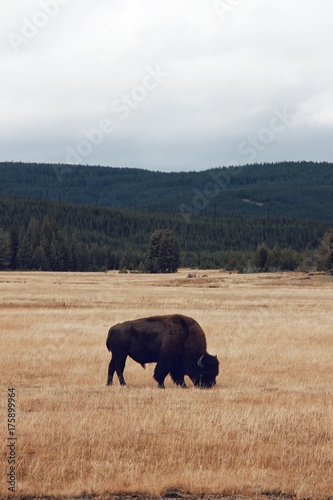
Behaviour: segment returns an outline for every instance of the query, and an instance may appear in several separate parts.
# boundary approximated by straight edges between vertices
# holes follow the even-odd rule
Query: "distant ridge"
[[[173,172],[169,173],[139,169],[58,164],[49,164],[2,162],[0,166],[0,196],[22,197],[76,204],[172,213],[181,213],[185,219],[195,216],[220,217],[260,217],[264,216],[285,217],[294,217],[302,219],[333,220],[333,163],[297,162],[287,162],[248,165],[243,167],[223,167],[197,172]]]

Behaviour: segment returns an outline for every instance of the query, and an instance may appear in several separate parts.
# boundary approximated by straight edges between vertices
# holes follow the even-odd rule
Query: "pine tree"
[[[297,256],[296,255],[294,251],[290,248],[286,248],[281,251],[281,264],[282,270],[287,271],[293,271],[297,268],[298,262]]]
[[[49,264],[44,250],[41,246],[37,246],[34,250],[33,252],[32,259],[32,267],[37,270],[45,271],[49,269]]]
[[[162,234],[161,230],[157,230],[151,235],[150,240],[147,259],[145,267],[149,273],[156,273],[160,272],[159,263],[159,247]]]
[[[28,270],[32,269],[33,265],[33,249],[31,244],[30,241],[26,235],[20,243],[18,250],[17,257],[18,261],[18,265],[21,270]]]
[[[226,268],[228,270],[233,270],[237,269],[238,264],[238,260],[235,252],[233,251],[231,252],[230,252]]]
[[[317,266],[318,270],[323,271],[327,271],[331,273],[333,272],[333,229],[325,233],[322,239],[321,244],[318,251],[317,258]]]
[[[12,225],[10,233],[10,245],[11,255],[10,268],[14,270],[15,269],[17,269],[18,263],[17,256],[19,244],[19,225],[17,219],[15,219],[13,224]]]
[[[127,248],[124,253],[124,254],[119,263],[119,269],[124,270],[133,270],[135,267],[135,261],[132,249],[131,248]]]
[[[27,236],[31,244],[34,249],[39,245],[40,241],[40,226],[39,222],[35,217],[31,217],[27,230],[26,236]]]
[[[10,240],[8,234],[4,232],[2,228],[0,228],[0,269],[6,269],[9,265],[11,261],[11,255]]]
[[[272,270],[279,270],[281,266],[281,250],[279,246],[277,245],[275,245],[273,249],[270,251],[268,256],[269,258],[269,265]]]
[[[300,270],[303,272],[308,272],[314,270],[316,267],[315,255],[315,251],[314,250],[310,244],[308,244],[305,250],[302,255],[302,261],[300,265]]]
[[[151,235],[147,258],[145,266],[148,272],[153,273],[176,272],[180,264],[180,258],[178,245],[171,230],[166,229],[164,230],[157,230]]]
[[[268,249],[265,243],[259,244],[254,255],[254,263],[255,267],[259,269],[262,272],[267,270],[268,250]]]

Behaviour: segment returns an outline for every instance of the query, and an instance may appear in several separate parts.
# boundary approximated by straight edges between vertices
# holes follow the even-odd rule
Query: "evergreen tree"
[[[146,266],[147,271],[152,273],[175,272],[177,271],[180,264],[180,258],[178,245],[171,230],[166,229],[164,230],[157,230],[151,235]]]
[[[31,217],[29,223],[26,234],[33,248],[35,248],[39,245],[40,241],[40,226],[39,222],[35,217]]]
[[[148,254],[145,267],[146,267],[148,273],[156,273],[160,272],[159,265],[159,248],[161,237],[161,232],[162,231],[158,230],[151,235],[150,240],[148,251]]]
[[[18,265],[17,256],[19,244],[19,225],[17,220],[15,219],[10,231],[10,245],[11,255],[10,268],[14,270],[15,269],[16,269]]]
[[[302,261],[300,266],[300,270],[304,272],[308,272],[315,269],[316,267],[316,262],[314,249],[310,246],[312,245],[307,245],[307,246],[302,256]]]
[[[263,272],[267,271],[268,251],[268,249],[265,243],[259,244],[254,255],[254,264],[256,268]]]
[[[19,268],[23,270],[28,270],[32,268],[33,253],[33,249],[29,239],[26,235],[21,242],[19,246],[17,255],[18,263]]]
[[[317,258],[317,266],[318,270],[323,271],[327,271],[331,273],[333,272],[333,229],[325,233],[323,237],[318,251]]]
[[[297,267],[299,262],[297,257],[295,253],[291,248],[286,248],[281,251],[281,266],[282,270],[287,271],[294,271]]]
[[[237,256],[235,252],[230,252],[228,259],[227,266],[226,264],[226,269],[230,271],[233,270],[237,269],[238,263],[238,261]]]
[[[146,269],[143,261],[141,261],[139,265],[138,270],[141,273],[145,273],[146,271]]]
[[[275,245],[273,249],[269,251],[268,259],[269,261],[269,266],[271,269],[276,271],[276,270],[280,269],[281,265],[281,250],[279,246],[277,245]]]
[[[122,270],[131,270],[135,269],[135,260],[133,252],[131,248],[127,248],[124,253],[124,254],[119,263],[119,269]]]
[[[49,269],[49,264],[43,248],[44,247],[38,246],[34,249],[32,257],[32,268],[38,270],[45,271]]]
[[[2,269],[6,269],[9,265],[11,261],[11,255],[10,240],[8,234],[4,232],[2,228],[0,228],[0,270]]]

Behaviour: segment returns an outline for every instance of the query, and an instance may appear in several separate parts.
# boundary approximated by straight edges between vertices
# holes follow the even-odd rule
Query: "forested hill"
[[[3,162],[0,166],[0,196],[14,196],[68,203],[140,210],[179,213],[187,220],[194,215],[213,217],[223,216],[232,217],[261,216],[291,217],[321,220],[333,220],[333,163],[293,162],[248,165],[243,167],[225,167],[198,172],[164,173],[132,168],[122,168],[23,163]]]

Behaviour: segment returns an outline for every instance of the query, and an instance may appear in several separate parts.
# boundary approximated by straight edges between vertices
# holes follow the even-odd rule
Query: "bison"
[[[185,388],[184,375],[188,376],[196,387],[205,388],[212,388],[216,383],[216,378],[219,372],[219,362],[216,356],[208,354],[206,348],[206,340],[204,332],[198,323],[194,319],[178,314],[173,315],[156,316],[123,322],[111,327],[108,333],[106,344],[107,348],[112,354],[108,370],[107,385],[112,385],[114,373],[116,372],[121,385],[126,385],[123,373],[127,356],[139,363],[145,368],[145,363],[157,363],[154,372],[154,378],[157,382],[159,388],[164,388],[164,381],[169,372],[174,383]]]

